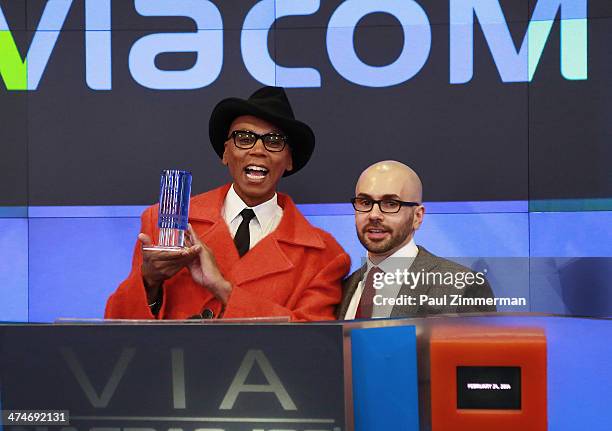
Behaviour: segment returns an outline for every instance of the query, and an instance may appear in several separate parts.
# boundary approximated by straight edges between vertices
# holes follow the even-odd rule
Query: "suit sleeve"
[[[105,310],[105,318],[110,319],[156,319],[149,308],[141,271],[142,257],[141,243],[137,240],[134,250],[130,274],[128,275],[127,279],[122,282],[114,293],[108,299]],[[151,236],[153,235],[153,227],[155,222],[154,211],[154,207],[149,207],[141,216],[141,232]],[[158,315],[164,315],[161,311]]]
[[[320,268],[311,279],[306,287],[299,289],[299,296],[293,307],[286,307],[238,286],[234,287],[227,303],[224,314],[224,318],[243,317],[267,317],[288,316],[293,321],[312,321],[335,320],[335,309],[341,298],[341,281],[348,272],[350,267],[350,257],[338,246],[339,251]]]

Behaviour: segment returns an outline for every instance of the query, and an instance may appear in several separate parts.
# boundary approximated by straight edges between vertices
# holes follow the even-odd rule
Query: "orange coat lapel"
[[[243,257],[239,257],[227,225],[221,216],[221,208],[230,185],[228,184],[207,193],[195,197],[192,203],[189,220],[203,242],[216,251],[215,256],[219,268],[224,276],[237,285],[278,273],[292,270],[296,267],[283,249],[287,244],[321,249],[325,248],[325,244],[313,228],[298,210],[291,198],[284,194],[278,192],[278,203],[283,209],[283,216],[277,229],[264,238]]]
[[[299,211],[291,199],[286,195],[278,192],[278,203],[283,209],[283,216],[277,229],[264,238],[237,262],[232,271],[233,281],[238,285],[243,283],[275,274],[296,269],[295,265],[285,252],[286,244],[303,247],[311,247],[321,249],[325,248],[325,243]]]
[[[204,194],[196,196],[193,200],[191,204],[189,220],[202,242],[215,251],[215,259],[223,275],[229,274],[232,267],[239,261],[239,256],[234,244],[228,227],[221,215],[221,210],[223,206],[224,200],[230,185],[228,184]]]

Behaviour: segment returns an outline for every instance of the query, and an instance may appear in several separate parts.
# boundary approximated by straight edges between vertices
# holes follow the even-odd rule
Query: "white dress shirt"
[[[350,320],[355,319],[356,312],[359,304],[364,287],[364,282],[370,270],[375,266],[386,272],[394,272],[398,269],[402,270],[411,266],[418,253],[418,248],[412,238],[411,241],[381,262],[377,265],[375,265],[367,258],[367,269],[359,283],[348,306],[344,320]],[[396,298],[402,285],[392,284],[389,285],[385,284],[383,288],[375,292],[386,298]],[[374,304],[372,318],[380,318],[389,317],[393,307],[389,305],[378,305]]]
[[[221,214],[229,228],[232,238],[234,237],[242,220],[241,211],[246,208],[250,208],[254,211],[255,217],[249,222],[250,244],[249,249],[253,248],[257,243],[267,235],[276,229],[282,219],[283,211],[277,202],[277,193],[271,199],[261,204],[254,207],[249,207],[236,193],[232,184],[225,198]]]

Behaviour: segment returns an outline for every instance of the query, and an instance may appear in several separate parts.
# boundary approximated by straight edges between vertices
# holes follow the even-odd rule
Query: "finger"
[[[191,240],[193,244],[197,244],[201,241],[200,240],[198,236],[190,223],[188,225],[188,233]]]
[[[179,254],[185,259],[189,260],[193,258],[194,256],[198,255],[201,250],[201,246],[197,245],[192,245],[182,249]]]
[[[193,256],[199,254],[202,248],[201,244],[193,244],[188,247],[184,249],[183,248],[182,254],[187,257],[188,256]]]
[[[179,260],[159,260],[152,263],[152,266],[158,271],[164,272],[166,273],[170,271],[174,271],[175,272],[188,265],[194,259],[191,257],[185,258],[185,257]]]
[[[146,250],[145,253],[148,259],[152,261],[167,262],[179,261],[183,259],[190,254],[184,250],[178,250],[174,251],[164,250],[156,251],[150,250]]]
[[[187,231],[187,235],[185,237],[185,246],[190,249],[193,249],[194,247],[198,247],[198,253],[201,248],[200,244],[202,243],[198,240],[199,241],[194,241],[192,237],[188,235],[190,234]]]
[[[183,267],[184,269],[184,265],[179,266],[175,265],[171,266],[167,266],[156,268],[157,273],[162,275],[164,279],[167,279],[176,275]]]
[[[142,244],[144,246],[148,246],[152,245],[152,241],[150,237],[147,235],[143,233],[139,233],[138,235],[138,239]]]
[[[183,248],[178,248],[175,250],[145,250],[144,253],[146,259],[153,261],[178,261],[182,259],[187,259],[189,260],[200,253],[202,249],[202,244],[197,244],[189,247]]]

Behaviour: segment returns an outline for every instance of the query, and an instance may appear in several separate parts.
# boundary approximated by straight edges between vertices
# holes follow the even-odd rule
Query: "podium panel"
[[[494,430],[609,431],[612,420],[609,389],[612,385],[611,320],[538,315],[493,314],[406,319],[377,319],[360,321],[299,324],[261,322],[173,322],[117,324],[0,325],[0,410],[68,411],[70,424],[0,423],[0,431],[376,431]]]
[[[341,431],[345,429],[342,330],[341,325],[156,325],[0,326],[0,402],[3,410],[68,410],[70,426],[52,427],[58,431],[89,431],[103,428],[107,431],[167,431],[213,431],[294,430]],[[43,431],[35,425],[15,427],[4,421],[4,431]]]
[[[419,420],[416,330],[414,326],[397,326],[399,327],[352,329],[351,334],[352,381],[354,408],[355,431],[419,431]]]
[[[431,409],[432,431],[441,431],[452,429],[458,431],[486,431],[492,429],[503,431],[521,430],[526,431],[547,431],[547,377],[546,340],[543,329],[505,327],[467,326],[458,325],[451,327],[439,327],[432,330],[430,346],[431,390]]]

